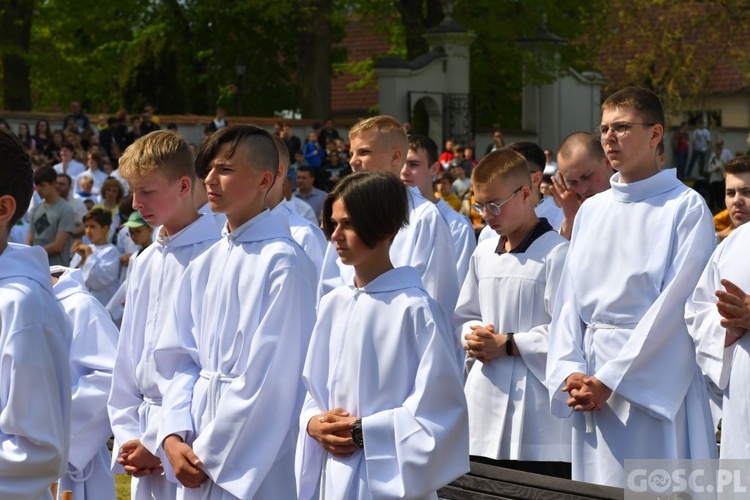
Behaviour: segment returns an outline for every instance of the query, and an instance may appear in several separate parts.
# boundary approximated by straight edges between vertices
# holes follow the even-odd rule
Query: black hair
[[[33,181],[34,185],[39,185],[45,182],[52,184],[56,182],[57,178],[57,173],[53,167],[47,166],[43,166],[34,171],[33,176]]]
[[[409,149],[416,152],[421,149],[425,152],[428,162],[428,168],[438,161],[439,156],[438,153],[438,148],[435,142],[428,136],[417,134],[408,135]]]
[[[368,248],[374,248],[386,238],[393,238],[400,229],[408,224],[408,202],[406,188],[400,179],[390,172],[379,171],[359,172],[350,174],[339,181],[324,201],[322,213],[323,230],[329,241],[335,229],[332,219],[332,205],[337,200],[341,200],[349,216],[350,222],[356,234]]]
[[[227,157],[231,159],[240,144],[244,144],[250,149],[252,160],[252,167],[261,170],[272,171],[274,183],[279,162],[278,152],[275,144],[270,134],[263,129],[253,125],[231,125],[222,128],[202,143],[195,161],[196,174],[201,179],[205,179],[209,173],[211,163],[216,157],[221,146],[228,143]]]
[[[16,202],[16,209],[8,224],[12,228],[28,209],[33,193],[33,172],[30,159],[19,139],[11,132],[0,128],[0,196],[8,195],[14,198]]]
[[[535,143],[527,141],[511,143],[508,147],[521,154],[526,160],[529,166],[529,170],[533,173],[537,171],[543,171],[546,164],[546,157],[542,149]]]

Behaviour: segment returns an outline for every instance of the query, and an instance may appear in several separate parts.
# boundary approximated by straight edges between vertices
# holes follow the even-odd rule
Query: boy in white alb
[[[118,335],[118,331],[103,305],[87,291],[81,270],[55,266],[50,269],[52,274],[53,292],[64,309],[72,325],[72,340],[70,350],[70,365],[72,380],[71,436],[72,444],[66,473],[59,479],[58,492],[72,491],[74,499],[89,500],[116,498],[114,479],[110,466],[111,455],[106,445],[112,434],[106,406],[110,390]]]
[[[470,220],[453,209],[442,199],[436,198],[433,188],[432,180],[442,166],[438,160],[437,145],[429,137],[421,135],[409,135],[409,148],[404,166],[401,170],[400,176],[405,185],[417,188],[423,197],[435,204],[443,218],[450,228],[454,249],[459,286],[463,283],[469,268],[469,262],[476,246],[476,237]]]
[[[156,241],[130,262],[130,273],[114,372],[114,380],[108,406],[115,442],[113,457],[116,469],[133,475],[131,493],[133,499],[152,499],[175,498],[177,484],[166,461],[161,455],[157,435],[162,397],[158,384],[158,375],[153,353],[158,337],[164,334],[166,322],[171,315],[180,277],[189,263],[202,253],[220,237],[212,218],[198,214],[193,199],[193,186],[196,181],[193,153],[185,139],[172,131],[154,131],[129,146],[120,160],[120,170],[133,192],[133,207],[138,210],[143,220],[153,227],[160,226]],[[169,476],[161,474],[162,465]]]
[[[545,219],[537,218],[532,201],[532,188],[527,161],[518,153],[507,147],[491,152],[473,169],[472,178],[476,203],[474,207],[501,239],[481,241],[472,257],[469,272],[462,288],[454,318],[454,325],[462,337],[470,364],[465,389],[469,411],[471,453],[475,460],[510,468],[570,478],[570,424],[554,417],[549,410],[549,394],[545,385],[545,374],[549,337],[549,325],[568,243]]]
[[[438,498],[435,491],[468,470],[468,424],[461,377],[453,364],[452,333],[435,301],[425,291],[414,268],[405,266],[394,269],[388,253],[393,237],[408,221],[407,190],[392,173],[375,171],[353,173],[339,181],[323,204],[323,224],[343,263],[355,268],[355,283],[337,288],[322,299],[302,378],[308,393],[300,418],[297,466],[300,499]]]
[[[289,152],[284,141],[274,134],[273,137],[279,156],[279,165],[276,175],[276,181],[266,196],[266,206],[273,212],[284,216],[289,224],[292,236],[314,263],[319,274],[322,266],[326,245],[326,239],[321,229],[297,213],[293,204],[284,198],[284,181],[287,177],[289,166]]]
[[[180,498],[210,499],[295,498],[294,455],[298,418],[304,395],[301,374],[310,333],[315,322],[315,266],[292,238],[285,219],[264,209],[264,197],[273,184],[279,162],[276,147],[269,134],[256,126],[242,125],[222,128],[203,144],[195,164],[206,185],[212,211],[226,213],[227,221],[223,238],[191,263],[176,288],[177,296],[170,322],[159,339],[154,353],[157,369],[162,377],[163,413],[158,438],[182,486],[178,492]]]
[[[553,414],[562,418],[572,418],[572,479],[620,487],[625,487],[625,459],[715,458],[716,448],[704,379],[696,363],[694,349],[681,312],[714,247],[712,217],[701,197],[676,179],[674,168],[660,171],[658,147],[664,136],[664,110],[658,97],[649,90],[629,87],[613,94],[603,103],[601,125],[597,130],[612,167],[619,172],[611,178],[612,188],[588,199],[577,213],[551,326],[547,376]]]
[[[409,225],[398,232],[390,249],[392,262],[396,266],[408,265],[417,269],[427,292],[437,301],[449,320],[452,315],[459,289],[453,246],[449,229],[436,207],[421,195],[417,189],[409,189]],[[408,149],[407,137],[400,123],[391,116],[377,116],[358,122],[349,132],[352,156],[350,162],[353,171],[389,171],[398,177],[405,162]],[[344,265],[338,257],[333,246],[328,244],[317,294],[321,297],[338,286],[349,285],[354,281],[353,267]],[[461,350],[460,341],[456,339],[457,356]]]
[[[750,267],[746,261],[750,250],[750,224],[744,224],[729,235],[715,251],[704,271],[693,294],[686,305],[686,318],[688,329],[695,343],[698,364],[715,385],[723,390],[721,443],[720,452],[721,459],[747,459],[750,455],[750,431],[748,427],[750,394],[747,381],[750,374],[750,338],[747,334],[750,324]]]
[[[111,211],[100,208],[94,208],[83,217],[85,234],[91,242],[90,246],[79,240],[73,243],[70,251],[74,254],[70,264],[70,268],[80,268],[87,288],[96,299],[104,306],[108,303],[119,287],[120,253],[116,247],[107,241],[107,237],[112,221]]]
[[[27,247],[7,242],[9,231],[23,215],[30,202],[33,191],[33,178],[31,163],[20,141],[10,132],[0,129],[0,371],[3,375],[0,381],[0,498],[9,500],[52,499],[50,485],[65,473],[68,456],[70,432],[71,385],[68,352],[71,336],[69,324],[52,291],[47,254],[41,247]]]

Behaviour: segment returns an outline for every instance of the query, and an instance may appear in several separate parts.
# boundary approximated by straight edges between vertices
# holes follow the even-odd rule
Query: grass
[[[115,483],[117,498],[117,500],[126,500],[130,499],[130,476],[123,474],[115,474]]]

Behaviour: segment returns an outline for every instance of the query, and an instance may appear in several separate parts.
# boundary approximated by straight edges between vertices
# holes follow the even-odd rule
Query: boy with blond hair
[[[570,424],[553,417],[548,406],[549,394],[545,385],[546,358],[549,345],[549,327],[561,272],[567,249],[567,241],[557,233],[546,219],[536,217],[529,163],[517,152],[507,147],[489,153],[474,169],[472,175],[476,202],[473,207],[500,238],[480,242],[471,259],[468,275],[463,284],[454,318],[454,326],[465,341],[464,346],[470,361],[465,390],[469,411],[470,451],[477,461],[505,467],[566,478],[570,477]]]
[[[29,205],[33,191],[33,174],[30,160],[18,138],[8,131],[0,129],[0,370],[3,374],[0,383],[0,499],[51,499],[50,484],[65,473],[69,448],[71,404],[71,384],[68,351],[72,334],[64,312],[53,294],[46,252],[40,247],[28,247],[8,242],[9,233]]]
[[[272,137],[262,129],[248,124],[224,127],[203,143],[195,164],[204,179],[212,211],[227,214],[224,237],[191,263],[176,286],[177,296],[169,322],[158,341],[154,356],[164,397],[163,414],[157,442],[161,444],[181,484],[180,498],[210,499],[295,498],[294,455],[299,415],[304,396],[301,375],[309,337],[315,321],[316,268],[292,237],[285,218],[264,208],[266,194],[273,184],[280,160]]]
[[[421,195],[417,188],[409,188],[409,224],[398,232],[390,249],[391,259],[395,267],[407,265],[417,268],[427,292],[437,301],[449,320],[455,307],[459,286],[452,241],[450,231],[435,205]],[[354,171],[387,171],[399,176],[406,159],[409,146],[407,136],[401,124],[393,117],[382,115],[359,121],[349,132],[351,156],[350,165]],[[339,286],[352,284],[354,278],[353,267],[342,264],[333,245],[329,245],[324,259],[323,268],[318,290],[319,298]],[[461,352],[460,341],[455,339],[456,353]]]
[[[133,499],[154,499],[175,498],[177,484],[161,474],[162,466],[171,474],[166,460],[161,457],[156,436],[159,425],[162,394],[159,389],[157,370],[153,356],[153,351],[159,336],[164,333],[166,321],[171,315],[178,280],[189,263],[219,239],[219,232],[210,216],[202,216],[197,212],[193,199],[193,188],[196,178],[192,151],[183,137],[171,131],[156,131],[141,138],[127,148],[120,160],[120,171],[133,195],[133,208],[139,211],[144,221],[153,227],[159,227],[156,241],[129,263],[132,268],[129,279],[113,377],[115,381],[109,399],[108,408],[116,443],[113,458],[125,471],[133,476],[131,487]]]

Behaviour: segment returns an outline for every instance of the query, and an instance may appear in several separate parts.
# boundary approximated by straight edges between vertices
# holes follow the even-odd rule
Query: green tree
[[[0,64],[3,76],[2,83],[2,102],[7,110],[31,110],[30,75],[28,56],[30,45],[32,16],[34,5],[34,0],[0,0]]]

